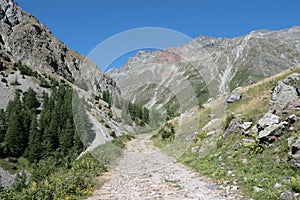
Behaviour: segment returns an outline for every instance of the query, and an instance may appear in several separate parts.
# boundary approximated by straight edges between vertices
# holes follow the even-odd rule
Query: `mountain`
[[[250,34],[235,38],[218,38],[201,36],[180,47],[154,51],[140,51],[119,69],[112,69],[107,73],[114,79],[121,90],[124,97],[147,105],[150,107],[161,107],[164,105],[174,104],[174,99],[178,98],[178,94],[187,89],[192,92],[188,98],[197,98],[202,105],[209,97],[213,97],[225,94],[240,86],[249,85],[265,78],[296,66],[300,63],[300,27],[296,26],[291,28],[277,31],[262,30],[256,31],[252,31]]]
[[[103,99],[103,93],[109,93],[109,100],[113,94],[115,96],[120,96],[120,91],[115,82],[108,76],[99,70],[98,66],[86,57],[77,52],[70,49],[61,41],[55,37],[45,25],[40,23],[38,19],[30,14],[24,11],[12,0],[3,0],[0,9],[0,96],[0,108],[6,109],[10,101],[14,100],[17,93],[23,98],[30,88],[35,92],[38,100],[41,104],[37,112],[37,118],[39,118],[44,106],[45,94],[51,95],[56,94],[57,90],[70,87],[74,92],[73,97],[73,101],[69,102],[70,106],[73,111],[74,119],[69,119],[72,127],[76,126],[78,134],[88,131],[86,126],[79,127],[82,119],[75,116],[79,112],[78,107],[84,104],[88,111],[86,113],[89,119],[89,125],[90,137],[84,142],[86,152],[92,150],[97,146],[111,140],[115,137],[126,133],[125,126],[121,126],[121,123],[116,120],[117,115],[113,107],[110,106],[107,99]],[[79,103],[76,99],[75,90],[81,99]]]
[[[28,66],[35,71],[53,76],[58,76],[58,79],[63,79],[67,80],[71,83],[81,82],[83,80],[95,91],[102,91],[107,88],[119,92],[114,81],[99,70],[97,66],[91,60],[75,51],[69,49],[65,44],[55,37],[47,27],[39,22],[37,18],[25,12],[12,0],[4,0],[1,5],[0,16],[0,63],[6,67],[4,68],[10,68],[15,63],[19,61]],[[1,85],[1,91],[6,91],[7,95],[4,99],[12,99],[12,91],[9,91],[9,88],[5,88]],[[6,103],[2,103],[2,107],[5,107]],[[27,84],[31,82],[30,80],[26,80]],[[7,79],[13,79],[16,77],[10,78]]]

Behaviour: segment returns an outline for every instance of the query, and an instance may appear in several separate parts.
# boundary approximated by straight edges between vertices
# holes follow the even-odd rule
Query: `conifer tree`
[[[26,93],[25,93],[23,98],[24,108],[28,110],[35,109],[39,107],[39,103],[36,96],[36,92],[30,87]]]
[[[74,140],[74,129],[70,119],[67,119],[66,124],[65,130],[64,128],[62,131],[60,137],[60,146],[61,150],[65,153],[72,148]]]
[[[36,117],[34,114],[32,117],[30,129],[29,140],[28,146],[26,150],[25,155],[28,159],[30,162],[34,162],[38,161],[41,157],[41,135],[38,129]]]
[[[7,123],[6,120],[5,113],[4,109],[0,109],[0,143],[3,142],[5,135],[7,127]]]
[[[5,137],[5,142],[8,155],[15,157],[21,156],[24,151],[26,147],[26,144],[24,144],[24,140],[25,140],[23,132],[22,123],[22,117],[17,114],[15,115],[11,115],[11,116],[9,120],[8,128]]]

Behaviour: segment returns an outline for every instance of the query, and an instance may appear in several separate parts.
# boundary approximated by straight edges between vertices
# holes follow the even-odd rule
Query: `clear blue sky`
[[[193,38],[197,37],[201,35],[223,37],[234,37],[246,34],[253,30],[260,29],[268,29],[275,30],[284,28],[288,28],[295,25],[300,25],[300,0],[251,0],[246,1],[240,0],[187,0],[183,1],[173,0],[91,0],[49,0],[45,1],[37,0],[16,0],[17,3],[26,11],[36,16],[41,22],[46,24],[55,35],[72,49],[76,50],[87,56],[91,50],[101,42],[117,33],[131,29],[141,27],[162,27],[172,29],[183,33]]]

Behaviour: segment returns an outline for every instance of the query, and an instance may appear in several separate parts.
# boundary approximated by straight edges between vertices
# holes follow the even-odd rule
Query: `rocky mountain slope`
[[[12,0],[2,0],[0,3],[0,83],[0,107],[5,109],[9,101],[13,99],[16,91],[24,94],[30,87],[37,93],[37,97],[41,99],[43,92],[51,94],[51,87],[58,82],[70,86],[79,93],[79,96],[84,98],[90,105],[90,111],[88,114],[91,123],[94,127],[93,129],[96,134],[98,140],[91,146],[113,139],[110,135],[113,131],[117,136],[124,133],[119,123],[114,120],[114,113],[111,108],[99,109],[100,104],[103,108],[108,106],[107,102],[100,100],[95,101],[95,96],[100,97],[102,96],[103,91],[108,91],[119,96],[120,92],[113,80],[105,74],[100,71],[96,64],[84,56],[68,48],[65,44],[55,37],[47,27],[39,22],[37,18],[24,11]],[[98,119],[102,120],[101,124]]]
[[[144,51],[139,52],[119,69],[112,69],[107,73],[113,77],[121,89],[124,97],[148,104],[148,106],[168,104],[172,100],[182,91],[189,87],[193,89],[192,96],[199,98],[201,104],[211,96],[221,95],[231,91],[237,87],[247,85],[258,81],[287,69],[295,67],[300,61],[300,27],[294,27],[277,31],[259,30],[261,31],[252,31],[250,34],[235,38],[218,38],[201,36],[182,46],[177,48],[170,48],[150,52]]]
[[[114,90],[116,89],[116,85],[114,81],[100,71],[96,65],[91,61],[77,52],[70,50],[67,46],[54,36],[51,32],[45,25],[40,23],[37,18],[23,11],[16,3],[11,0],[1,0],[0,19],[0,61],[7,69],[15,62],[22,61],[22,63],[41,73],[51,74],[59,78],[63,78],[73,83],[82,79],[87,83],[95,90],[103,90],[107,88]]]

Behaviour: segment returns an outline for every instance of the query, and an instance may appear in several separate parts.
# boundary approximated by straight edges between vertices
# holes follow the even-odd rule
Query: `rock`
[[[255,192],[259,192],[263,190],[263,189],[256,186],[253,187],[254,191]]]
[[[292,154],[294,154],[298,151],[300,150],[300,136],[292,146]]]
[[[296,154],[293,154],[292,157],[291,161],[290,159],[290,164],[292,168],[299,169],[300,167],[300,151],[297,151]]]
[[[251,130],[253,134],[254,133],[258,133],[258,129],[256,124],[255,126],[253,126]]]
[[[281,188],[283,186],[279,183],[277,183],[272,187],[275,189]]]
[[[269,107],[270,112],[275,113],[282,113],[288,106],[291,102],[298,98],[298,95],[296,89],[292,86],[286,84],[280,81],[277,85],[273,90],[271,99],[270,104],[270,109]]]
[[[298,122],[298,117],[294,114],[292,114],[288,116],[287,121],[290,123],[288,124],[292,124],[296,122],[297,120]]]
[[[281,200],[293,200],[294,199],[293,196],[294,196],[292,192],[286,191],[282,193],[281,194],[280,196]]]
[[[0,184],[4,187],[9,188],[13,186],[11,185],[13,185],[15,181],[15,176],[17,175],[13,175],[8,172],[2,168],[0,166],[0,175],[1,179],[0,180]]]
[[[296,87],[297,94],[300,96],[300,85]]]
[[[245,122],[238,127],[242,128],[245,132],[246,131],[252,126],[252,122]]]
[[[300,98],[293,100],[288,107],[289,110],[299,110],[300,106]]]
[[[232,120],[224,132],[224,138],[226,138],[231,134],[237,131],[239,127],[240,124],[235,120]]]
[[[242,143],[245,144],[251,143],[255,143],[256,141],[253,139],[244,138],[243,140],[242,138]]]
[[[299,83],[300,79],[300,74],[298,73],[294,73],[289,75],[283,80],[284,83],[290,85],[294,85],[298,83]]]
[[[282,178],[281,178],[283,183],[286,184],[290,184],[290,178],[286,176],[282,176]]]
[[[273,136],[281,136],[281,132],[278,132],[283,129],[288,125],[286,121],[282,122],[278,124],[273,124],[267,127],[263,130],[259,132],[258,138],[261,142],[262,141],[266,139],[268,138],[266,137]]]
[[[242,99],[242,95],[238,93],[234,93],[232,94],[226,98],[226,102],[229,103],[233,103]]]
[[[275,124],[278,124],[280,121],[281,120],[280,117],[276,115],[269,112],[267,113],[259,120],[257,125],[258,129],[259,130],[257,131],[262,130],[268,126]]]

